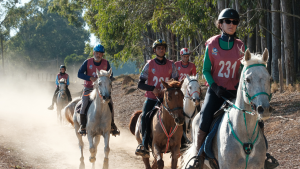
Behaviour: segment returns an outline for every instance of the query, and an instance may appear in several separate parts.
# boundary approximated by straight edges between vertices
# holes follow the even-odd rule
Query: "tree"
[[[281,56],[281,39],[280,41],[281,35],[281,28],[280,13],[275,13],[275,12],[271,14],[272,20],[272,34],[273,32],[272,41],[272,60],[271,73],[272,77],[275,82],[279,82],[278,62],[278,60]],[[271,0],[271,10],[280,10],[280,0]]]

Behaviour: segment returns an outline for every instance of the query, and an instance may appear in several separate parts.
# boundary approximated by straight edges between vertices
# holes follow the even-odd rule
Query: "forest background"
[[[119,67],[124,66],[120,73],[138,73],[135,69],[141,69],[145,62],[153,57],[151,46],[154,41],[159,38],[166,40],[168,44],[167,58],[175,61],[180,60],[179,52],[181,48],[188,47],[192,51],[191,60],[196,63],[198,71],[201,75],[206,39],[220,33],[214,24],[221,10],[225,8],[234,8],[239,12],[241,20],[237,30],[237,35],[253,53],[262,53],[266,47],[269,51],[268,69],[275,82],[279,81],[279,73],[281,69],[286,85],[294,85],[300,73],[299,51],[300,47],[300,32],[299,17],[300,1],[294,0],[158,0],[53,0],[32,0],[20,7],[18,0],[0,0],[0,29],[1,69],[2,75],[14,75],[14,72],[23,72],[28,76],[33,75],[37,72],[44,72],[44,78],[58,72],[58,65],[65,63],[75,75],[81,63],[87,58],[92,56],[92,47],[89,42],[90,32],[100,39],[106,50],[105,57],[113,63],[113,67]],[[17,31],[16,35],[11,36],[10,32],[12,29]],[[87,25],[89,30],[84,29]],[[278,62],[282,63],[279,67]]]

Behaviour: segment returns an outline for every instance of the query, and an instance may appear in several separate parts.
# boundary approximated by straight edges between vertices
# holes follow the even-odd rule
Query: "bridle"
[[[200,92],[196,91],[194,91],[194,92],[190,94],[188,90],[188,88],[186,88],[187,92],[187,96],[184,96],[184,98],[187,98],[191,100],[193,99],[192,96],[194,93],[198,93],[200,98],[201,94],[201,88],[200,87]],[[188,86],[189,84],[190,83],[194,81],[198,82],[197,83],[199,82],[195,79],[189,81]]]
[[[161,103],[162,107],[175,119],[175,116],[172,112],[176,110],[183,110],[183,107],[176,107],[172,109],[169,108],[169,107],[167,99],[165,103],[166,105],[163,104],[157,96],[156,97],[158,102]],[[165,95],[167,91],[176,90],[177,90],[181,92],[180,88],[168,88],[164,90],[164,95]]]

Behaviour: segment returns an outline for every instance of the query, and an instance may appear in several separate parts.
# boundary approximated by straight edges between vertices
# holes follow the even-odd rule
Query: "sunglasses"
[[[240,22],[236,20],[230,21],[232,20],[226,20],[228,19],[224,20],[226,24],[231,24],[232,23],[234,25],[238,25],[239,23]]]

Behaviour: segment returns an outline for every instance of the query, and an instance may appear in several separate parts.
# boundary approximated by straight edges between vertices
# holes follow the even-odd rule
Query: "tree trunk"
[[[292,17],[283,14],[283,23],[284,41],[285,60],[286,68],[286,85],[290,85],[289,84],[293,85],[295,79],[294,78],[294,57],[293,59],[294,54],[293,49],[294,51],[293,44],[293,30],[292,32],[293,26],[293,22]],[[288,13],[292,13],[292,2],[288,0],[282,0],[281,3],[282,8],[283,12]]]
[[[253,35],[248,35],[247,44],[247,46],[250,51],[251,52],[253,52],[251,53],[255,52],[256,48],[256,44],[255,46],[256,40],[256,27],[254,26],[251,31],[251,32],[249,33]],[[253,16],[253,13],[255,12],[248,12],[247,15],[247,19],[248,25],[250,24],[250,20]],[[249,4],[247,9],[248,11],[252,9],[252,8]]]
[[[261,25],[260,28],[261,34],[264,36],[261,36],[261,51],[265,51],[264,50],[267,46],[266,34],[266,30],[263,27],[267,28],[266,27],[266,19],[268,19],[264,16],[266,16],[266,12],[262,12],[262,15],[259,20],[259,25]],[[260,0],[260,1],[261,6],[264,10],[266,6],[265,4],[265,0]]]
[[[285,61],[284,46],[284,42],[281,42],[281,65],[283,77],[284,80],[286,77]],[[282,13],[281,16],[281,40],[285,41],[284,40],[283,25]]]
[[[262,53],[261,50],[262,52],[261,47],[261,37],[259,32],[260,28],[259,30],[259,24],[256,24],[256,31],[257,29],[256,38],[256,52],[258,53]]]
[[[294,43],[293,41],[294,47],[294,74],[296,75],[298,71],[298,62],[299,64],[298,57],[298,37],[297,32],[298,34],[297,30],[298,26],[299,19],[298,21],[295,17],[293,17],[294,29],[293,28],[294,32],[293,31],[294,35]],[[293,14],[296,15],[299,13],[296,11],[296,7],[295,6],[297,2],[294,1],[296,0],[292,0]]]
[[[279,75],[280,93],[284,92],[283,91],[283,73],[281,67],[282,69],[282,67],[281,63],[282,65],[281,60],[282,59],[278,59],[278,63]]]
[[[218,0],[217,3],[218,9],[218,13],[220,13],[225,7],[225,0]]]
[[[239,0],[235,0],[235,4],[236,10],[238,13],[241,13],[241,10]]]
[[[3,50],[4,52],[3,45],[3,36],[1,35],[0,34],[1,38],[0,36],[1,40],[1,49],[2,59],[2,63],[3,77],[5,73],[4,64],[4,57]]]
[[[172,50],[171,48],[172,56],[172,60],[177,61],[176,58],[177,58],[176,56],[176,52],[175,48],[176,50],[175,43],[175,38],[176,40],[175,34],[171,33],[171,44]]]
[[[269,50],[269,57],[267,65],[268,70],[271,75],[271,69],[272,53],[272,43],[271,36],[272,36],[268,31],[266,35],[267,39],[267,47]],[[267,29],[270,30],[271,30],[271,15],[268,11],[267,16]],[[270,5],[271,1],[269,0],[267,0],[267,1],[266,5],[267,4],[266,8],[270,10]]]
[[[179,61],[180,57],[180,35],[177,35],[177,61]]]
[[[279,81],[278,64],[278,60],[281,56],[281,41],[277,38],[280,37],[281,37],[281,31],[280,27],[281,27],[280,17],[280,13],[274,12],[271,14],[272,22],[272,33],[275,35],[272,35],[272,60],[271,71],[271,75],[274,81],[278,83]],[[271,11],[280,10],[280,0],[271,0]]]

